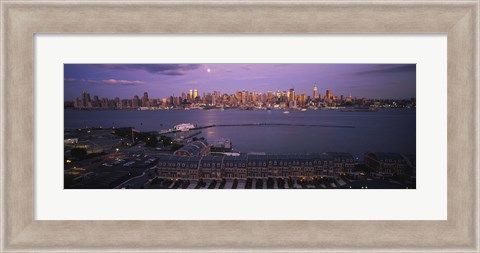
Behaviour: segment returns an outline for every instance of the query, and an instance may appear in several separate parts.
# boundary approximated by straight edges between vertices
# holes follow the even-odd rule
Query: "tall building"
[[[292,87],[292,89],[290,89],[289,98],[289,103],[290,101],[294,101],[296,100],[296,96],[295,91]]]
[[[314,100],[318,99],[318,92],[317,87],[318,86],[314,85],[313,92],[313,98]]]
[[[142,98],[142,106],[145,107],[149,107],[149,103],[148,94],[147,92],[144,92],[144,94]]]
[[[122,105],[119,97],[115,97],[114,102],[115,103],[114,106],[115,109],[122,109]]]
[[[109,108],[109,99],[107,98],[103,98],[102,103],[102,108],[107,109]]]
[[[301,107],[305,106],[306,102],[306,96],[305,94],[301,94],[299,97],[299,100],[300,106],[303,106]]]
[[[135,109],[139,107],[140,101],[139,97],[138,97],[136,94],[132,100],[132,107]]]
[[[330,89],[327,89],[326,92],[326,99],[329,100],[333,97],[332,96]]]
[[[189,91],[189,95],[188,100],[191,101],[192,101],[194,97],[193,96],[193,91],[191,88]]]
[[[267,101],[270,102],[273,100],[273,95],[272,91],[268,91],[267,94]]]
[[[198,91],[196,88],[193,92],[193,99],[196,99],[198,96]]]
[[[82,102],[83,104],[83,108],[87,108],[91,107],[90,104],[90,94],[85,92],[83,92],[83,98]]]

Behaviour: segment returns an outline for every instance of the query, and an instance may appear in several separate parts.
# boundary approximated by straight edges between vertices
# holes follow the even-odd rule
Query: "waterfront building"
[[[289,159],[291,162],[290,171],[290,175],[297,178],[302,176],[304,175],[303,166],[303,159],[300,158],[302,157],[296,156],[291,156],[286,159]]]
[[[303,155],[298,158],[299,159],[303,170],[302,171],[302,175],[303,177],[312,178],[315,176],[316,176],[315,171],[316,171],[313,163],[314,156],[310,155]]]
[[[177,162],[180,157],[178,156],[174,156],[170,155],[168,156],[162,156],[159,158],[157,166],[159,171],[160,177],[165,178],[176,178],[177,176]],[[180,170],[180,165],[178,169]],[[181,171],[180,174],[182,173]]]
[[[265,161],[268,166],[269,176],[274,178],[281,177],[285,177],[285,178],[290,176],[290,169],[291,163],[288,158],[288,156],[274,155],[270,155],[267,157],[267,161]]]
[[[210,148],[206,141],[201,140],[197,140],[197,141],[192,142],[184,146],[178,150],[174,152],[174,155],[183,156],[205,156],[209,154],[210,154]]]
[[[157,166],[159,170],[160,176],[164,178],[178,179],[189,180],[194,180],[199,178],[199,163],[201,159],[200,157],[189,157],[170,155],[165,156],[161,156],[158,161],[158,165]]]
[[[350,174],[354,173],[353,169],[355,164],[353,156],[349,153],[341,152],[326,152],[328,153],[303,155],[266,155],[254,154],[235,156],[183,156],[173,155],[160,157],[158,164],[161,177],[187,179],[217,179],[272,178],[301,178],[312,179],[316,177],[335,177],[341,175]],[[382,163],[382,167],[370,167],[374,172],[378,172],[383,174],[388,173],[388,168],[394,170],[393,168],[399,169],[398,164],[402,163],[403,156],[399,154],[383,153],[367,153],[373,158],[373,154],[376,161],[385,160],[387,161]],[[414,163],[414,156],[411,161]],[[394,162],[395,166],[390,165]]]
[[[267,160],[268,162],[268,156],[266,155],[248,155],[247,158],[247,173],[248,177],[255,178],[264,178],[268,177],[269,172],[268,171]]]
[[[315,101],[318,97],[318,92],[317,87],[318,86],[314,85],[313,92],[313,98]]]
[[[188,157],[182,156],[184,157],[179,157],[177,161],[177,168],[179,168],[177,174],[176,178],[183,179],[195,180],[199,178],[199,166],[201,159],[201,157]]]
[[[207,141],[211,147],[211,151],[213,152],[215,151],[220,152],[231,151],[232,149],[232,144],[229,138],[209,138]]]
[[[236,156],[225,156],[223,161],[224,165],[224,178],[228,179],[232,179],[236,178],[234,163]]]
[[[352,173],[354,168],[354,160],[353,156],[349,153],[345,152],[327,152],[326,154],[330,156],[333,160],[333,163],[334,173],[343,174],[348,173]]]
[[[395,174],[400,175],[404,175],[407,168],[407,162],[404,156],[400,154],[396,153],[372,152],[369,152],[365,154],[365,164],[369,169],[383,174],[384,175],[391,175]]]
[[[200,166],[199,171],[201,178],[208,179],[219,179],[223,178],[223,156],[203,156],[200,162]]]

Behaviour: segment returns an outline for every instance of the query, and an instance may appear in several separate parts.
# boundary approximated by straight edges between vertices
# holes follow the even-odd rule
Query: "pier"
[[[188,131],[198,130],[203,129],[217,127],[228,127],[249,126],[281,126],[302,127],[312,127],[333,128],[355,128],[354,126],[346,125],[334,125],[312,124],[299,124],[277,123],[247,123],[245,124],[215,124],[196,127],[189,130]],[[163,134],[167,134],[172,133],[181,132],[180,130],[170,129],[166,130],[162,130],[158,133]]]
[[[247,123],[245,124],[213,124],[195,128],[196,129],[200,129],[216,127],[225,127],[246,126],[284,126],[303,127],[324,127],[345,128],[355,128],[354,126],[344,125],[333,125],[313,124],[298,124],[278,123]]]

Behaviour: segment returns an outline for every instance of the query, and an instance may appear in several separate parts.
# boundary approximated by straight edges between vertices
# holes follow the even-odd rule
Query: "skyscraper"
[[[326,92],[326,99],[329,100],[332,98],[331,92],[330,89],[327,89]]]
[[[139,107],[140,100],[138,96],[136,95],[135,95],[132,101],[132,107],[136,109],[137,108]]]
[[[196,88],[193,93],[193,99],[196,99],[198,96],[198,91]]]
[[[83,108],[87,108],[92,107],[88,105],[90,105],[90,94],[85,92],[83,92]]]
[[[292,89],[290,89],[289,98],[289,103],[290,101],[294,101],[296,100],[296,96],[295,91],[292,87]]]
[[[303,106],[301,107],[305,106],[306,102],[306,96],[305,94],[301,94],[299,97],[299,100],[300,106]]]
[[[148,94],[147,92],[144,92],[144,96],[142,98],[142,106],[145,107],[149,107],[149,103]]]
[[[313,90],[313,98],[315,101],[318,97],[318,93],[316,84],[315,83]]]

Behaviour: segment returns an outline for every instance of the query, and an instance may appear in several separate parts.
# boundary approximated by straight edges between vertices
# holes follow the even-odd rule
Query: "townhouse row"
[[[273,178],[304,177],[309,178],[325,176],[332,176],[342,174],[352,173],[355,165],[354,158],[350,153],[338,152],[329,152],[329,153],[306,155],[251,155],[229,156],[180,156],[170,155],[160,157],[157,168],[161,177],[170,178],[195,180],[200,178],[207,179],[223,179],[266,178],[270,177]]]

